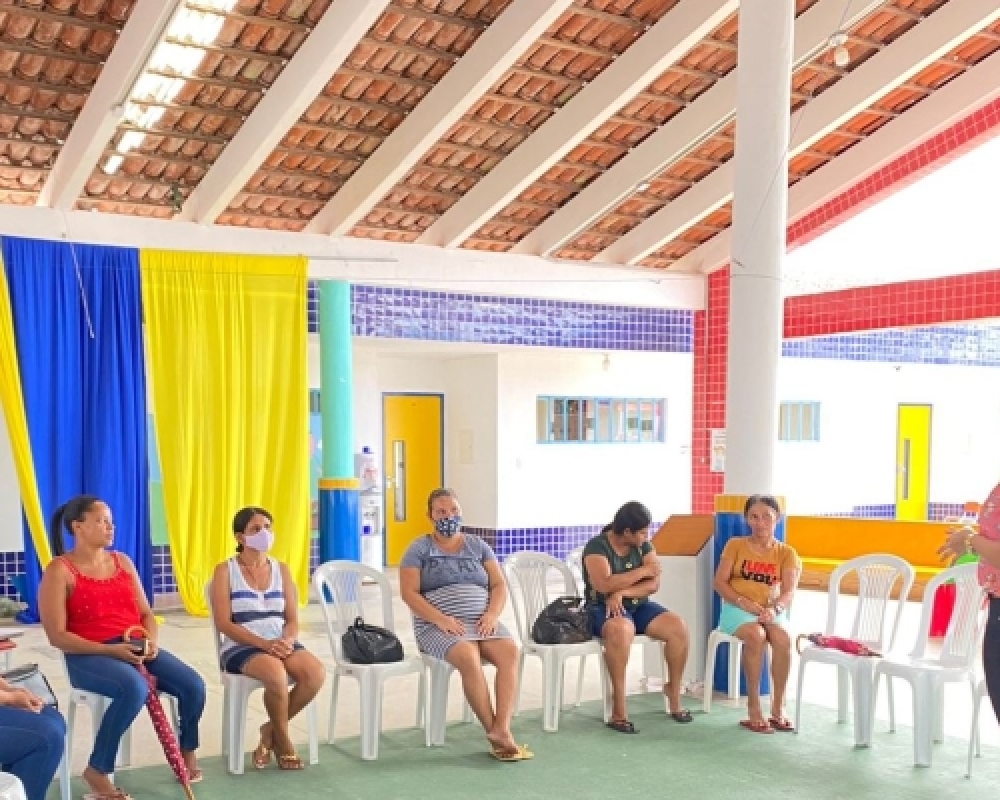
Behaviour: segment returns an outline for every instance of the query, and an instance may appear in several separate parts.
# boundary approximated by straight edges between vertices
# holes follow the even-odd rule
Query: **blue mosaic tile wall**
[[[154,596],[177,593],[177,588],[169,547],[165,545],[153,545],[153,590]]]
[[[466,527],[464,531],[481,537],[487,541],[501,561],[511,554],[522,551],[531,551],[545,553],[561,560],[572,550],[585,544],[591,538],[599,533],[604,524],[535,528],[519,528],[501,529]],[[655,532],[662,523],[652,522],[650,529]]]
[[[865,505],[854,506],[850,511],[822,513],[818,516],[884,519],[895,519],[896,507],[894,503],[887,504]],[[962,515],[964,507],[963,503],[952,503],[930,502],[928,506],[927,520],[932,521],[941,521],[950,517],[958,517]]]
[[[0,596],[15,599],[19,599],[19,594],[9,579],[10,576],[24,574],[25,570],[24,556],[23,552],[4,552],[0,554]]]
[[[877,362],[1000,367],[1000,326],[984,324],[969,324],[957,326],[923,327],[785,340],[782,347],[783,357]]]
[[[634,307],[518,297],[509,297],[362,285],[352,285],[352,323],[354,336],[365,337],[588,349],[663,352],[691,352],[693,347],[693,314],[686,310]],[[316,284],[310,283],[308,310],[309,330],[316,333],[318,316]]]

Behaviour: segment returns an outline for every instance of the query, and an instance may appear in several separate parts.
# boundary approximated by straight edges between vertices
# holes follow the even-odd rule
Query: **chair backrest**
[[[216,655],[215,659],[221,682],[224,676],[221,661],[221,651],[223,639],[216,625],[212,600],[212,582],[211,580],[206,583],[204,591],[206,603],[212,633],[212,637]]]
[[[552,571],[563,583],[561,595],[577,595],[576,581],[568,565],[549,555],[537,552],[523,551],[509,556],[503,563],[503,569],[511,602],[515,615],[518,631],[522,642],[530,642],[532,627],[540,612],[558,595],[550,596],[549,578]]]
[[[571,572],[574,577],[579,595],[585,597],[585,586],[583,570],[583,555],[584,547],[580,546],[568,552],[565,559],[566,565],[570,568]]]
[[[914,582],[915,574],[913,567],[900,557],[888,554],[875,554],[848,560],[837,567],[831,575],[829,583],[827,635],[836,635],[836,617],[839,604],[840,585],[846,574],[855,573],[858,581],[857,605],[849,636],[879,652],[890,652],[894,646],[906,600]],[[886,619],[892,600],[893,587],[899,582],[899,595],[895,602],[894,618],[890,630],[886,630]]]
[[[970,563],[943,570],[925,585],[920,622],[916,643],[911,657],[934,660],[947,667],[973,667],[986,622],[985,603],[985,592],[979,584],[977,574],[978,564]],[[939,587],[952,580],[955,586],[955,600],[953,612],[938,654],[928,653],[928,642],[935,595]]]
[[[314,590],[320,605],[333,657],[337,663],[346,663],[342,648],[342,636],[359,616],[371,624],[378,624],[395,633],[392,603],[392,590],[388,580],[384,574],[365,565],[349,561],[330,561],[319,566],[312,577]],[[365,613],[363,585],[366,580],[374,583],[380,595],[381,619]],[[374,611],[373,604],[369,603],[369,609]]]

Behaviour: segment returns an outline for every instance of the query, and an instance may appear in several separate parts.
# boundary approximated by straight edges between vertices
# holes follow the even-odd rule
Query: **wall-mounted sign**
[[[710,429],[710,471],[714,473],[723,473],[725,469],[726,439],[726,433],[725,429]]]

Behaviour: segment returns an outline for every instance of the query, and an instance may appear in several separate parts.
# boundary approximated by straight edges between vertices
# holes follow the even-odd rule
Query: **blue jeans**
[[[0,763],[5,771],[17,776],[24,786],[28,800],[43,800],[64,753],[66,729],[65,721],[56,708],[46,707],[39,713],[0,705]]]
[[[65,657],[71,685],[76,688],[97,693],[112,699],[99,728],[89,763],[94,770],[105,775],[113,772],[116,753],[121,739],[144,706],[148,695],[148,687],[145,680],[133,665],[108,656],[68,654]],[[156,678],[158,691],[174,696],[178,702],[180,748],[185,751],[197,750],[199,744],[198,725],[205,705],[206,693],[204,682],[197,672],[166,651],[159,650],[155,658],[146,662],[147,669]]]

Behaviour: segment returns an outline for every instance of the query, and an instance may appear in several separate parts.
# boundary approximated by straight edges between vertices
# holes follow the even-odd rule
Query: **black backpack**
[[[570,644],[586,642],[593,639],[589,617],[583,606],[582,598],[570,596],[563,596],[556,599],[542,610],[532,626],[532,639],[538,644]]]
[[[359,616],[342,636],[342,644],[344,655],[349,662],[357,664],[373,664],[401,662],[404,657],[402,645],[399,639],[390,631],[381,627],[366,624]]]

